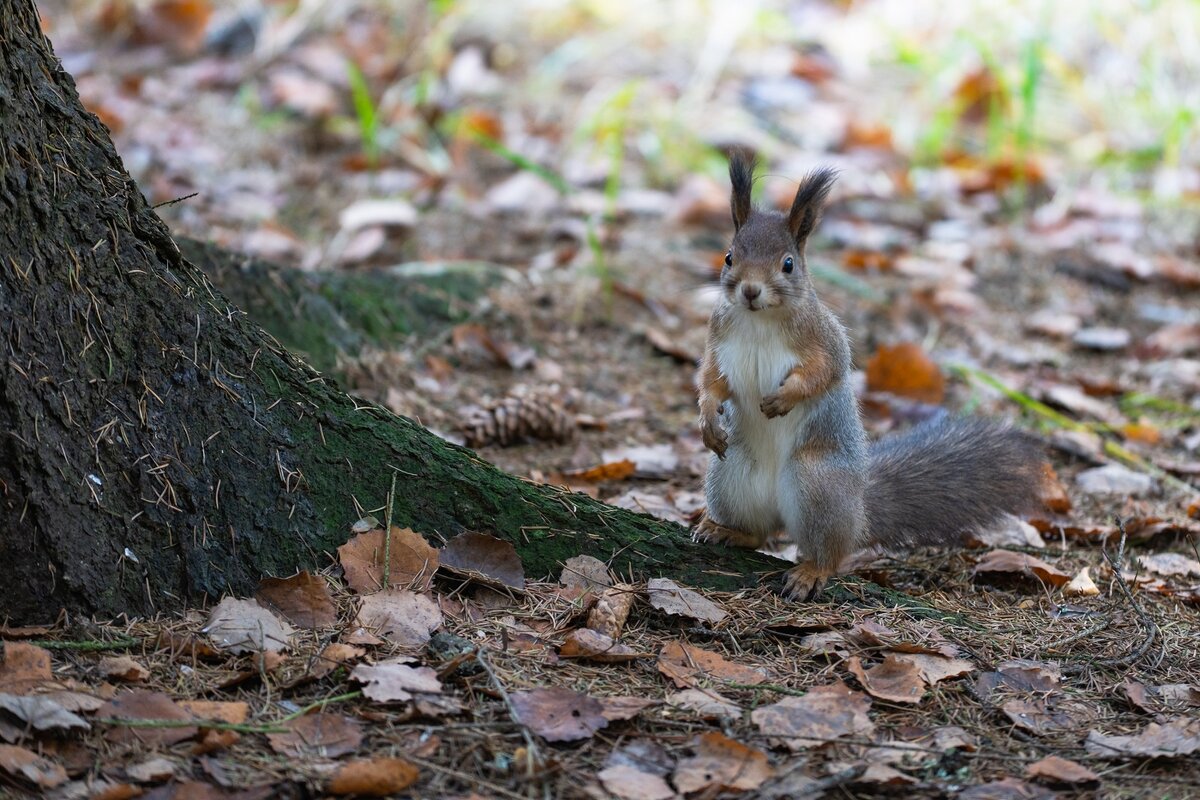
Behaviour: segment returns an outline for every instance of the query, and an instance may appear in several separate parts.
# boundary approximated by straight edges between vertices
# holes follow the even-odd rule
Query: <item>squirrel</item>
[[[869,446],[851,382],[852,353],[846,329],[815,293],[805,257],[805,245],[817,225],[836,174],[831,168],[817,169],[802,180],[788,214],[752,207],[753,158],[736,149],[729,160],[734,235],[720,275],[721,295],[710,317],[706,347],[697,375],[700,434],[711,455],[705,481],[707,509],[692,531],[694,540],[758,549],[781,528],[799,550],[801,561],[784,575],[784,596],[811,600],[847,554],[866,547],[894,548],[951,543],[967,531],[989,525],[1008,512],[1026,511],[1041,481],[1041,459],[1031,439],[1010,426],[965,418],[933,420]]]

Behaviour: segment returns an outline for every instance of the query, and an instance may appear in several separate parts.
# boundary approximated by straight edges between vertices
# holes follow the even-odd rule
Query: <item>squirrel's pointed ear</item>
[[[731,182],[731,208],[735,232],[744,224],[751,212],[751,190],[756,162],[755,158],[745,150],[738,148],[730,152],[729,170]]]
[[[788,226],[798,245],[802,247],[818,223],[825,203],[837,174],[833,168],[823,167],[812,172],[801,181],[788,216]]]

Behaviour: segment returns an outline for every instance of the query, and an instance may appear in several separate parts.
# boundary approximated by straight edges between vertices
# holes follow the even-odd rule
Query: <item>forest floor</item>
[[[841,174],[810,256],[818,289],[851,331],[865,421],[873,437],[947,412],[1009,419],[1040,439],[1055,475],[1037,513],[979,534],[969,549],[861,558],[838,592],[804,605],[782,601],[772,587],[699,597],[680,587],[635,585],[586,560],[555,576],[524,576],[487,540],[460,540],[427,552],[408,531],[394,534],[390,582],[414,591],[378,591],[379,509],[325,571],[264,585],[258,600],[152,620],[68,621],[1,632],[0,792],[59,797],[304,797],[321,795],[560,798],[959,796],[978,798],[1200,797],[1200,180],[1194,135],[1174,129],[1176,74],[1166,46],[1155,105],[1104,103],[1081,74],[1138,69],[1143,50],[1169,38],[1186,3],[1115,22],[1126,34],[1096,49],[1097,21],[1078,9],[963,54],[959,9],[918,25],[893,3],[770,5],[744,17],[730,11],[631,14],[628,3],[523,3],[522,14],[474,3],[245,4],[236,15],[201,2],[40,2],[49,37],[87,105],[106,122],[133,178],[175,232],[303,270],[482,271],[498,282],[452,324],[345,355],[328,369],[352,391],[459,441],[506,398],[510,417],[551,409],[555,425],[531,417],[519,442],[485,441],[478,454],[509,471],[689,525],[702,508],[706,454],[695,428],[693,376],[731,227],[721,147],[752,145],[764,160],[760,203],[787,204],[799,176],[823,163]]]

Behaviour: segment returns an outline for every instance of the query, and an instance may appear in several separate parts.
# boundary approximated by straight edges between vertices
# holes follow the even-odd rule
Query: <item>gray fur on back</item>
[[[869,543],[890,547],[948,544],[959,540],[964,532],[986,527],[1006,513],[1018,513],[1032,508],[1041,478],[1036,447],[1027,436],[1008,426],[970,418],[941,418],[874,443],[870,450],[866,502]]]

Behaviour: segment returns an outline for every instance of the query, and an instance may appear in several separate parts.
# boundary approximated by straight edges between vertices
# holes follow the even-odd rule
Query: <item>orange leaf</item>
[[[940,404],[945,396],[945,380],[938,367],[922,350],[919,345],[912,343],[902,343],[894,346],[881,346],[868,362],[866,371],[867,387],[869,391],[881,391],[931,404]]]
[[[602,464],[586,469],[566,472],[563,476],[581,481],[593,482],[626,480],[635,473],[636,467],[635,463],[627,458],[618,461]]]
[[[419,776],[419,769],[404,759],[383,757],[364,760],[351,761],[340,767],[331,779],[327,787],[329,793],[342,795],[351,794],[375,797],[383,797],[398,793],[415,783]]]

